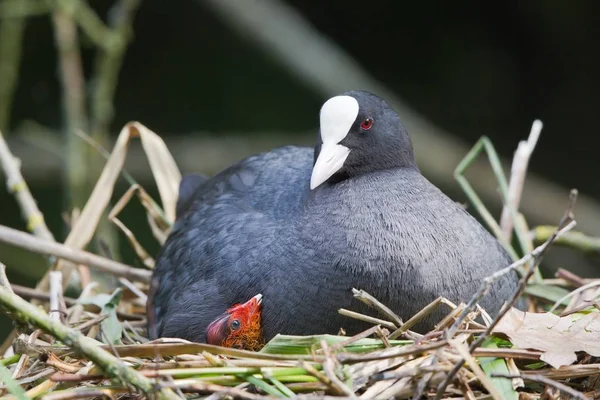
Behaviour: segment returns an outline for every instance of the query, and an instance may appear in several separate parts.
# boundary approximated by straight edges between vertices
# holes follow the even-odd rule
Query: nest
[[[480,399],[597,398],[600,394],[596,378],[600,373],[600,323],[597,301],[600,280],[586,280],[561,269],[558,278],[543,279],[537,267],[547,248],[554,243],[580,247],[577,242],[592,246],[591,238],[570,231],[575,225],[572,209],[577,193],[572,194],[563,219],[554,227],[537,227],[532,238],[517,212],[518,200],[506,208],[510,230],[514,229],[520,241],[522,258],[507,244],[516,262],[482,282],[481,289],[466,303],[456,304],[439,297],[408,321],[402,321],[394,312],[358,287],[353,296],[378,311],[380,319],[340,309],[345,316],[371,322],[373,327],[357,335],[277,336],[256,352],[220,347],[174,339],[147,340],[145,307],[149,280],[154,260],[117,216],[124,206],[135,197],[145,207],[149,228],[158,242],[163,243],[173,222],[180,172],[160,137],[137,122],[124,127],[88,202],[76,220],[64,244],[54,242],[41,218],[30,226],[35,235],[0,227],[0,240],[56,258],[54,269],[33,289],[9,284],[1,269],[0,305],[15,322],[15,331],[0,357],[0,394],[10,398],[76,399],[85,398],[161,398],[178,399],[189,397],[212,399],[338,398],[385,399]],[[117,180],[121,175],[130,139],[141,138],[162,199],[160,207],[129,175],[130,188],[111,210],[107,208]],[[104,212],[128,239],[145,269],[136,268],[81,250],[91,241]],[[496,318],[491,318],[477,303],[497,278],[516,269],[522,274],[521,285]],[[0,160],[28,219],[40,215],[15,162],[0,135]],[[420,334],[410,330],[425,316],[439,307],[447,312],[431,332]],[[514,168],[510,181],[503,184],[505,198],[518,199],[520,191],[512,182],[523,182],[524,168]],[[100,271],[118,278],[117,289],[103,290],[93,281],[89,271]],[[63,296],[64,286],[76,276],[82,289],[77,299]],[[531,304],[527,314],[512,307],[520,296],[527,296]],[[471,199],[482,216],[486,211],[475,195]],[[491,224],[492,230],[500,236],[503,226]],[[488,141],[475,145],[490,150]],[[465,180],[459,180],[464,189],[471,188]]]

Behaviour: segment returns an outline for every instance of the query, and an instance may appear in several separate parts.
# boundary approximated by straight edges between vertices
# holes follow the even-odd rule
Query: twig
[[[338,310],[338,313],[342,315],[376,325],[380,325],[390,329],[396,329],[397,327],[392,323],[388,321],[380,319],[342,308]]]
[[[8,289],[0,287],[0,305],[12,313],[13,317],[24,323],[29,323],[41,329],[67,345],[79,351],[102,368],[106,374],[119,380],[128,385],[132,385],[146,394],[152,394],[154,387],[152,381],[125,365],[118,359],[98,346],[97,342],[58,322],[54,321],[35,306],[30,304],[21,298],[12,293]],[[159,393],[159,397],[170,399],[179,399],[170,390],[162,389]]]
[[[592,282],[578,288],[572,291],[565,295],[557,301],[554,304],[549,311],[549,312],[553,312],[561,305],[563,301],[571,297],[591,288],[600,286],[600,280],[594,282]]]
[[[413,400],[417,400],[421,399],[433,375],[433,372],[429,371],[425,372],[417,385],[415,392],[412,398]],[[436,361],[437,356],[433,356],[433,357],[425,361],[419,368],[426,368],[432,366]],[[437,351],[439,352],[441,350],[441,349]]]
[[[331,387],[332,384],[330,380],[327,376],[327,375],[322,372],[318,370],[309,363],[305,361],[303,361],[299,363],[300,367],[305,369],[309,374],[315,377],[321,382],[326,385],[326,386]]]
[[[556,240],[555,244],[559,246],[568,247],[582,252],[586,254],[595,255],[600,255],[600,238],[588,236],[581,232],[573,231],[566,234]],[[553,226],[537,226],[532,232],[533,240],[539,243],[547,240],[557,228]]]
[[[412,327],[419,322],[425,317],[435,310],[442,303],[443,298],[441,296],[436,299],[430,303],[417,313],[414,315],[395,331],[389,335],[388,339],[393,340],[397,338],[406,332]]]
[[[380,302],[375,298],[371,295],[363,290],[358,290],[354,288],[352,290],[354,297],[369,306],[375,309],[388,318],[393,322],[396,327],[402,327],[403,323],[402,319],[389,308]]]
[[[500,374],[492,374],[491,377],[496,378],[502,378],[511,379],[520,378],[522,379],[540,383],[553,387],[569,395],[574,399],[588,400],[588,398],[582,393],[568,386],[539,374],[510,375]]]
[[[43,378],[47,377],[55,373],[55,370],[52,368],[46,368],[36,373],[30,376],[29,376],[19,379],[18,383],[19,385],[23,385],[31,383]],[[0,389],[2,388],[0,385]]]
[[[39,290],[19,285],[13,284],[12,283],[11,288],[18,296],[28,299],[34,299],[44,301],[50,301],[50,294]],[[137,320],[143,320],[143,317],[139,315],[126,313],[121,311],[117,310],[117,316],[122,319],[125,319],[125,323],[128,319]],[[64,304],[69,307],[77,305],[82,305],[75,299],[63,296]],[[83,294],[82,292],[82,297],[86,297]]]
[[[22,354],[13,372],[13,378],[16,379],[20,378],[26,367],[29,361],[30,356],[27,354]],[[42,332],[38,329],[33,332],[29,335],[27,340],[27,344],[31,344],[35,343],[37,339]]]
[[[0,161],[6,177],[8,190],[14,194],[19,205],[24,219],[27,223],[27,229],[40,238],[51,241],[55,240],[53,235],[45,224],[44,217],[30,191],[27,184],[20,171],[20,162],[13,156],[8,147],[1,132],[0,133]]]
[[[61,301],[63,289],[62,282],[62,272],[58,271],[52,271],[49,273],[50,289],[50,309],[49,313],[52,320],[62,323],[64,323],[64,316],[61,305],[64,303]]]
[[[484,372],[481,367],[471,354],[471,350],[467,348],[466,344],[455,339],[449,341],[450,345],[456,349],[459,354],[463,357],[463,359],[468,361],[470,368],[475,374],[479,380],[489,393],[495,400],[502,400],[501,396],[498,392],[496,388]]]
[[[124,278],[119,278],[119,282],[128,289],[140,299],[143,304],[146,304],[148,296],[141,290],[134,285],[133,283],[128,280]]]
[[[323,369],[326,375],[329,379],[331,384],[330,387],[338,394],[344,394],[352,399],[356,399],[356,396],[353,391],[349,388],[339,379],[335,373],[335,362],[332,354],[331,353],[325,340],[321,340],[321,347],[323,350],[325,355],[325,359],[323,363]]]
[[[14,293],[13,289],[6,275],[6,266],[2,263],[0,261],[0,286],[1,286],[7,289],[13,293]]]
[[[62,244],[40,239],[32,235],[4,226],[0,225],[0,242],[10,244],[40,254],[52,255],[75,263],[87,265],[91,268],[118,276],[147,283],[149,283],[151,272],[134,268],[116,261],[110,260],[88,252],[68,247]]]
[[[520,141],[514,155],[508,189],[506,203],[503,208],[500,222],[500,226],[506,240],[510,242],[512,239],[512,231],[514,226],[514,222],[511,213],[511,207],[515,214],[518,210],[530,158],[536,146],[543,125],[540,120],[535,120],[532,125],[529,137],[527,141]]]
[[[428,344],[398,346],[370,353],[364,354],[342,353],[337,355],[338,360],[343,363],[354,363],[372,361],[382,360],[386,359],[412,355],[423,354],[436,349],[446,346],[448,343],[445,339]]]
[[[545,253],[550,244],[559,236],[573,228],[577,224],[573,219],[572,211],[578,194],[577,190],[573,189],[570,193],[568,206],[558,226],[559,228],[546,242],[524,257],[494,275],[506,270],[510,270],[516,264],[533,260],[529,265],[526,272],[519,282],[519,286],[509,302],[504,304],[501,310],[483,334],[469,346],[469,352],[471,353],[482,344],[492,331],[496,325],[517,301],[519,297],[525,289],[529,278],[533,275],[539,262]],[[469,309],[473,307],[489,288],[488,278],[487,277],[482,285],[482,289],[475,294],[469,303],[469,305],[453,326],[449,329],[447,338],[451,338],[468,314]],[[447,387],[466,361],[463,357],[455,366],[442,382],[438,386],[435,400],[440,400],[444,394]]]
[[[566,270],[562,268],[560,268],[556,271],[555,276],[556,278],[560,278],[570,283],[576,287],[580,287],[586,284],[587,283],[585,279],[581,277],[570,271]]]
[[[381,329],[379,325],[376,325],[360,333],[340,342],[330,346],[329,349],[331,351],[336,351],[340,350],[349,345],[357,341],[368,337],[376,333],[378,329]],[[319,354],[324,352],[324,349],[317,349],[315,353]]]

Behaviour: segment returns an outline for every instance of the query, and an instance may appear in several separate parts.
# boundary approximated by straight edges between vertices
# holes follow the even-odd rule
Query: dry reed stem
[[[62,244],[41,239],[27,233],[4,226],[0,225],[0,242],[10,244],[39,254],[52,255],[58,258],[68,260],[75,263],[87,265],[92,268],[118,276],[146,283],[150,280],[150,272],[132,267],[85,251],[76,249]]]
[[[515,222],[512,218],[511,207],[514,212],[518,212],[518,208],[523,190],[527,171],[530,158],[536,146],[543,125],[540,120],[535,120],[532,125],[529,137],[527,141],[520,141],[514,155],[511,170],[511,174],[508,188],[507,201],[503,208],[500,221],[500,226],[506,240],[510,242],[512,238],[512,232]]]
[[[55,240],[53,235],[50,231],[45,223],[44,217],[30,191],[27,184],[20,171],[20,162],[10,151],[0,131],[0,160],[6,179],[6,184],[9,192],[13,193],[20,207],[23,218],[26,221],[27,229],[40,238],[51,241]]]

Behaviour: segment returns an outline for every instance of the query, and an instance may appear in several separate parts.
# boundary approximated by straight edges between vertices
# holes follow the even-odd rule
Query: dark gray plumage
[[[483,278],[510,264],[511,260],[503,248],[475,219],[422,176],[415,163],[411,142],[397,114],[380,98],[367,92],[352,91],[345,94],[355,99],[359,106],[355,120],[336,148],[350,150],[342,166],[312,191],[309,186],[314,163],[324,145],[320,134],[315,148],[285,147],[247,158],[195,187],[185,212],[179,215],[172,232],[158,255],[148,309],[155,329],[151,330],[151,337],[177,337],[204,342],[206,326],[234,303],[243,302],[259,293],[263,294],[263,328],[266,341],[278,333],[297,334],[336,333],[342,327],[350,334],[365,328],[364,324],[337,314],[339,307],[374,314],[352,297],[351,288],[365,289],[406,320],[439,295],[456,302],[468,301],[479,287]],[[480,304],[493,316],[517,288],[517,275],[511,274],[497,282]],[[441,310],[414,328],[420,332],[430,329],[443,315]]]

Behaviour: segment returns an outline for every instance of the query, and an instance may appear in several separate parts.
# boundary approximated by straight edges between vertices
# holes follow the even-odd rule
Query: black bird
[[[340,307],[365,312],[364,305],[353,298],[351,288],[365,289],[406,320],[440,295],[454,302],[469,301],[485,277],[512,263],[506,251],[471,215],[422,176],[416,164],[410,139],[397,113],[381,98],[366,91],[352,91],[328,99],[321,108],[318,139],[315,148],[287,146],[247,158],[211,178],[183,179],[180,189],[181,196],[173,229],[157,258],[148,306],[151,337],[177,337],[204,343],[207,325],[235,303],[241,303],[259,293],[263,295],[262,319],[265,341],[279,333],[299,335],[337,332],[342,327],[351,335],[366,327],[363,323],[337,314]],[[518,278],[515,272],[496,282],[480,303],[493,317],[517,288]],[[445,309],[433,314],[413,329],[421,332],[429,330],[449,310]]]

